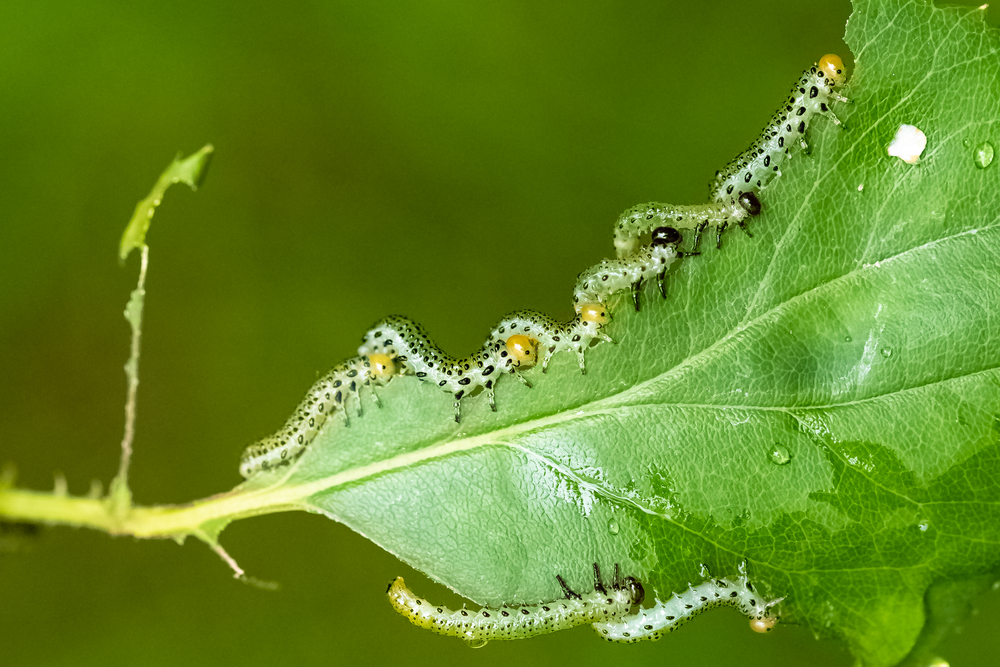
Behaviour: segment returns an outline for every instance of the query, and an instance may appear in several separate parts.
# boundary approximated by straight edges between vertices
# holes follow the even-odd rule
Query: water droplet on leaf
[[[891,348],[882,348],[880,352],[883,357],[885,358],[889,358],[891,357],[893,352]]]
[[[981,169],[984,169],[992,163],[994,156],[994,146],[989,142],[987,141],[980,144],[974,148],[973,153],[974,162],[977,167]]]
[[[608,528],[609,532],[613,535],[618,535],[620,528],[619,523],[613,519],[608,522]]]
[[[782,465],[786,464],[790,461],[791,457],[789,450],[785,447],[776,443],[768,453],[769,461],[776,465]]]

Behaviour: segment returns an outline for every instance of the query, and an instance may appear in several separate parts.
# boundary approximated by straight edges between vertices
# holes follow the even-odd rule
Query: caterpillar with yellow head
[[[482,647],[490,640],[512,640],[550,633],[588,623],[613,622],[626,616],[632,607],[641,604],[644,594],[642,585],[632,577],[621,578],[616,564],[614,578],[608,588],[603,584],[597,563],[593,565],[594,575],[594,591],[581,594],[574,592],[558,574],[557,578],[567,597],[563,599],[533,605],[515,606],[485,607],[475,611],[464,608],[455,610],[433,604],[415,595],[406,587],[402,577],[397,577],[390,585],[387,592],[391,606],[415,625],[443,635],[461,638],[474,648]]]
[[[818,115],[826,116],[836,125],[842,124],[831,108],[833,102],[850,102],[838,92],[847,80],[841,57],[828,53],[816,64],[803,72],[785,103],[771,118],[756,141],[717,173],[710,186],[710,203],[698,205],[675,205],[656,203],[640,204],[627,210],[619,216],[614,229],[614,243],[619,259],[633,254],[638,246],[640,236],[661,225],[669,225],[677,229],[695,231],[693,249],[697,252],[702,232],[709,226],[716,227],[716,247],[721,247],[722,234],[730,224],[736,224],[750,236],[746,221],[760,213],[761,205],[757,194],[781,173],[780,167],[796,147],[809,150],[805,137],[811,120]]]
[[[303,454],[332,413],[339,410],[345,422],[349,425],[348,402],[353,396],[357,401],[358,416],[362,414],[360,391],[363,387],[369,389],[376,404],[381,405],[373,386],[387,382],[397,371],[396,366],[389,357],[383,354],[373,354],[352,358],[336,366],[314,383],[296,410],[279,431],[247,447],[242,455],[239,470],[244,479],[258,472],[290,465]]]
[[[841,58],[835,54],[826,54],[814,65],[803,72],[784,104],[771,118],[755,142],[717,173],[710,186],[710,196],[713,202],[732,205],[745,193],[760,191],[774,178],[780,175],[781,163],[790,157],[793,148],[800,147],[805,151],[809,149],[805,137],[811,120],[818,115],[826,116],[836,125],[842,124],[831,108],[833,102],[850,102],[837,91],[846,83],[845,69]]]
[[[614,341],[600,329],[611,320],[607,309],[599,303],[589,303],[583,305],[575,318],[567,322],[559,322],[542,313],[528,310],[517,311],[504,317],[491,331],[490,341],[505,344],[518,364],[523,363],[533,365],[540,359],[543,373],[547,370],[548,364],[554,354],[561,351],[576,353],[581,372],[586,373],[585,352],[594,340]]]

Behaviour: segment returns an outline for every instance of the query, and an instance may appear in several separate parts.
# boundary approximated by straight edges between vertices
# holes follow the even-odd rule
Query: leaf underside
[[[668,300],[647,289],[640,314],[623,294],[610,303],[616,319],[605,329],[617,342],[591,348],[584,377],[571,354],[556,355],[547,373],[530,370],[531,389],[507,377],[498,384],[496,414],[481,396],[464,401],[462,424],[455,425],[449,395],[412,377],[397,378],[381,391],[382,410],[365,398],[366,413],[348,428],[335,418],[294,467],[247,481],[240,491],[301,490],[301,505],[343,522],[445,585],[482,604],[534,602],[562,597],[556,573],[581,590],[589,588],[591,563],[619,564],[661,599],[697,580],[701,562],[721,576],[733,574],[744,557],[758,589],[781,602],[781,620],[844,638],[866,665],[895,665],[914,650],[932,650],[930,640],[955,615],[934,600],[975,593],[1000,561],[1000,384],[998,376],[1000,166],[976,167],[975,146],[996,136],[1000,110],[1000,41],[979,10],[943,9],[915,2],[858,0],[845,37],[858,63],[845,93],[853,103],[835,107],[844,128],[818,117],[809,130],[810,155],[797,154],[761,197],[765,212],[752,222],[753,239],[728,232],[722,249],[684,260],[670,279]],[[916,125],[929,139],[920,163],[911,166],[885,152],[901,123]]]

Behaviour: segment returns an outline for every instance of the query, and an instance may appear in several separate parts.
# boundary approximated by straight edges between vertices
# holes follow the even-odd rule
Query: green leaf
[[[120,241],[119,252],[120,261],[124,261],[132,250],[143,246],[150,222],[166,191],[172,184],[180,182],[187,184],[194,190],[201,184],[206,174],[214,149],[212,145],[207,145],[186,158],[181,158],[180,153],[161,175],[148,196],[138,203]]]
[[[461,425],[453,423],[450,396],[411,377],[395,379],[381,393],[381,411],[366,398],[366,414],[346,427],[335,418],[292,469],[251,479],[239,491],[275,496],[343,522],[435,579],[482,604],[530,602],[561,597],[557,573],[579,589],[588,586],[590,563],[619,564],[661,599],[697,580],[701,562],[720,575],[734,574],[744,557],[757,588],[781,602],[781,620],[845,639],[865,665],[924,661],[969,596],[982,589],[1000,562],[1000,391],[997,342],[1000,166],[977,167],[976,148],[998,136],[1000,41],[979,10],[943,9],[915,2],[858,0],[846,34],[857,64],[846,94],[854,103],[837,107],[844,129],[818,118],[810,130],[811,155],[796,155],[761,197],[766,211],[752,223],[753,240],[730,232],[721,251],[685,259],[671,280],[668,300],[647,289],[642,312],[636,314],[624,294],[610,304],[616,319],[606,330],[619,344],[601,344],[588,352],[588,374],[581,376],[571,355],[557,355],[547,374],[528,372],[533,389],[505,379],[497,391],[498,413],[490,412],[483,397],[466,400]],[[915,125],[927,135],[927,148],[916,166],[888,156],[885,149],[902,123]]]

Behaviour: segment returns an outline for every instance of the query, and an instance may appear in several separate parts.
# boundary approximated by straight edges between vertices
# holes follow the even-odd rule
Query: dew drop
[[[608,528],[609,532],[613,535],[618,535],[620,528],[619,523],[613,519],[608,522]]]
[[[783,465],[789,463],[791,456],[787,448],[778,444],[774,444],[768,453],[768,457],[770,462],[776,465]]]
[[[994,147],[990,142],[986,141],[973,148],[973,156],[975,165],[980,169],[984,169],[992,163],[994,156]]]
[[[847,335],[844,339],[845,342],[852,342],[852,340],[853,340],[851,336]]]
[[[968,139],[964,139],[963,141],[963,145],[967,148],[971,147],[971,141]]]
[[[892,356],[893,352],[891,348],[882,348],[880,352],[883,357],[888,359]]]

